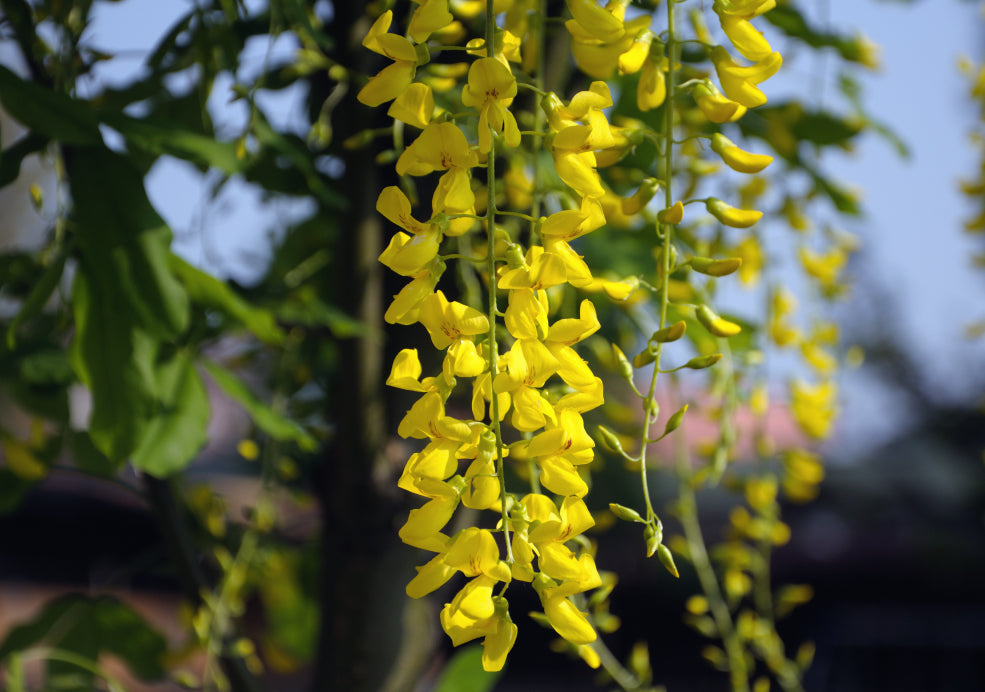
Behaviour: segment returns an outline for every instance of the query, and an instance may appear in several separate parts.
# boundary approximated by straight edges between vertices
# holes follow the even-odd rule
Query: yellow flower
[[[471,578],[483,575],[493,581],[509,582],[511,578],[510,570],[506,563],[499,559],[499,550],[490,530],[470,527],[460,531],[449,541],[438,555],[419,569],[417,576],[409,582],[406,588],[407,595],[413,598],[420,598],[440,587],[457,571]]]
[[[433,292],[443,270],[443,262],[438,258],[428,267],[428,271],[416,277],[395,295],[393,300],[384,315],[384,319],[387,323],[407,325],[414,324],[418,319],[420,306],[426,297]]]
[[[421,129],[425,128],[431,120],[435,107],[433,92],[429,86],[419,82],[415,82],[397,96],[386,113],[392,118]]]
[[[753,174],[763,170],[774,160],[771,156],[763,154],[754,154],[744,151],[720,133],[715,133],[711,139],[711,149],[720,156],[729,167],[739,172]]]
[[[745,17],[736,14],[720,13],[719,18],[723,31],[730,40],[735,48],[742,56],[751,61],[757,62],[766,58],[773,52],[770,45],[764,37]]]
[[[482,669],[491,672],[502,670],[507,655],[515,643],[518,628],[510,619],[508,614],[506,600],[499,596],[489,596],[493,614],[485,618],[474,619],[465,612],[465,608],[477,601],[486,597],[485,591],[486,585],[485,578],[481,577],[474,580],[482,590],[477,596],[478,589],[474,588],[467,592],[468,586],[460,592],[453,601],[445,606],[440,615],[442,627],[456,646],[483,636]]]
[[[727,98],[710,82],[703,82],[694,86],[691,93],[700,110],[711,122],[719,124],[736,121],[744,115],[747,109],[744,105]]]
[[[585,197],[582,201],[579,209],[568,209],[557,212],[544,219],[540,232],[544,237],[554,240],[569,241],[582,236],[603,226],[606,220],[602,207],[598,199]]]
[[[538,556],[538,570],[555,580],[579,579],[584,572],[584,568],[574,553],[566,546],[565,542],[591,528],[595,523],[583,500],[576,496],[565,497],[560,508],[556,507],[552,499],[540,494],[529,494],[521,501],[525,505],[531,526],[526,538],[534,547]]]
[[[412,391],[427,392],[433,382],[433,378],[428,378],[423,382],[419,381],[422,372],[422,368],[419,359],[417,349],[402,349],[394,359],[390,374],[386,381],[387,386]]]
[[[728,204],[717,198],[711,197],[705,201],[706,208],[710,214],[724,225],[736,228],[747,228],[753,225],[762,217],[763,213],[756,210],[739,209]]]
[[[742,66],[734,62],[725,49],[721,46],[716,46],[712,51],[710,57],[714,65],[725,94],[731,99],[748,108],[752,108],[766,104],[767,98],[756,86],[775,74],[782,64],[782,56],[775,51],[751,66]]]
[[[837,413],[837,385],[831,380],[813,385],[798,379],[791,384],[791,409],[798,424],[805,433],[814,438],[824,438],[828,435]]]
[[[420,493],[432,499],[420,508],[410,510],[408,519],[398,532],[400,538],[405,544],[439,553],[447,543],[448,537],[440,532],[450,520],[458,506],[464,485],[461,478],[456,476],[451,483],[432,479],[424,478],[417,481],[416,486]]]
[[[454,19],[448,8],[448,0],[414,0],[421,5],[413,12],[408,28],[408,33],[414,42],[421,43],[427,40],[431,33],[442,29],[450,24]]]
[[[502,357],[507,366],[507,372],[497,374],[493,383],[493,390],[497,393],[509,393],[512,401],[513,409],[511,416],[511,424],[519,430],[529,433],[544,426],[547,422],[556,420],[556,415],[552,406],[541,394],[540,389],[560,365],[544,344],[535,339],[518,339],[513,345],[510,351]]]
[[[594,561],[581,561],[584,567],[584,577],[580,580],[568,580],[559,585],[544,575],[538,575],[532,584],[540,599],[544,612],[555,631],[564,639],[575,645],[589,644],[597,638],[596,632],[585,615],[570,601],[569,596],[601,585],[601,580],[594,566]],[[591,560],[590,556],[584,555],[582,557]],[[594,569],[594,579],[592,574]]]
[[[392,11],[387,10],[374,22],[362,43],[368,49],[394,60],[392,64],[383,69],[364,86],[357,95],[357,100],[370,107],[375,107],[393,99],[410,86],[415,76],[418,58],[417,51],[413,43],[405,37],[388,33],[392,18]]]
[[[471,188],[468,169],[477,163],[476,154],[470,148],[463,132],[451,122],[432,123],[426,126],[418,137],[399,157],[395,167],[398,175],[423,176],[439,170],[447,171],[439,180],[432,201],[434,212],[465,213],[474,208],[475,198]]]
[[[537,340],[545,337],[548,330],[547,305],[547,296],[544,291],[527,288],[510,290],[509,303],[504,318],[507,329],[512,336],[517,339]],[[555,260],[559,265],[561,260]]]
[[[435,348],[442,350],[448,347],[457,340],[488,332],[489,326],[487,317],[477,310],[458,302],[449,302],[440,290],[426,298],[420,307],[419,320],[429,332]]]
[[[503,133],[506,146],[514,148],[520,145],[520,133],[515,119],[508,108],[517,92],[516,81],[509,67],[497,58],[478,58],[470,67],[467,86],[463,87],[462,98],[463,106],[479,108],[480,112],[478,131],[479,152],[488,153],[491,148],[491,132]]]
[[[560,495],[584,497],[589,489],[575,467],[590,463],[594,460],[594,442],[585,430],[583,420],[580,414],[572,409],[566,409],[559,412],[556,425],[533,437],[529,442],[519,445],[523,453],[536,461],[541,470],[540,478],[545,488]]]
[[[390,242],[378,259],[383,264],[399,275],[411,277],[416,277],[422,273],[430,262],[437,256],[440,242],[440,233],[436,228],[432,228],[427,231],[411,236],[399,230],[392,238]]]
[[[498,284],[499,289],[532,289],[538,291],[564,283],[566,279],[564,264],[559,257],[550,252],[546,252],[543,247],[534,245],[530,247],[527,253],[524,265],[513,269],[503,269]],[[520,339],[519,334],[510,329],[510,333]],[[546,321],[543,328],[546,332]],[[526,338],[538,338],[535,336]]]
[[[642,71],[637,88],[637,106],[640,111],[647,111],[657,108],[662,105],[666,97],[666,84],[664,72],[667,65],[666,58],[658,62],[651,60],[646,61],[642,67]]]

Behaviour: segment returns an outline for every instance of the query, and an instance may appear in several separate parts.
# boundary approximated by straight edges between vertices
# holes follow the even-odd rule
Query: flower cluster
[[[764,257],[753,234],[730,244],[701,238],[710,218],[721,228],[752,229],[764,214],[751,208],[759,193],[752,182],[736,207],[715,196],[697,198],[693,190],[716,167],[701,155],[705,147],[733,171],[756,177],[773,159],[741,148],[721,131],[767,101],[759,87],[783,62],[751,21],[774,6],[774,0],[716,0],[711,8],[742,63],[715,42],[696,9],[691,20],[708,69],[682,65],[672,3],[667,3],[667,31],[653,31],[654,16],[629,7],[629,0],[568,0],[566,27],[575,64],[594,81],[566,99],[543,86],[546,18],[533,0],[482,2],[418,1],[403,36],[391,33],[392,12],[377,17],[363,45],[391,61],[361,89],[357,98],[369,107],[385,105],[396,122],[396,171],[402,183],[382,190],[376,207],[396,228],[379,260],[409,281],[390,303],[384,318],[391,324],[423,325],[435,349],[444,353],[440,371],[425,377],[418,351],[404,348],[395,358],[387,384],[420,395],[399,424],[398,434],[421,442],[404,467],[398,487],[423,499],[398,532],[403,542],[434,554],[406,587],[411,598],[430,594],[460,573],[467,579],[441,611],[441,625],[455,644],[482,638],[486,670],[500,670],[517,637],[505,593],[514,582],[528,582],[540,598],[544,620],[593,667],[601,663],[595,643],[606,616],[586,609],[584,593],[612,582],[596,566],[593,543],[584,536],[596,523],[585,502],[596,449],[584,417],[604,404],[603,383],[579,352],[579,345],[600,330],[601,302],[634,305],[650,290],[660,326],[632,362],[614,347],[621,374],[643,401],[644,421],[635,456],[624,451],[617,434],[600,427],[601,440],[640,470],[646,513],[611,504],[616,517],[643,524],[647,555],[656,555],[674,576],[678,571],[646,489],[647,449],[660,416],[655,394],[664,346],[686,337],[700,353],[677,368],[706,369],[719,362],[718,343],[743,333],[743,326],[710,307],[716,280],[736,272],[747,284],[756,281]],[[656,230],[655,266],[645,277],[595,273],[578,250],[593,232],[638,225]],[[745,526],[765,540],[782,543],[784,526],[772,513],[779,484],[764,480],[747,491],[757,516],[746,514]],[[829,390],[805,385],[793,393],[798,420],[823,435],[835,408]],[[645,120],[609,120],[615,101],[608,80],[616,77]],[[630,171],[617,164],[642,144],[656,147],[660,163]],[[804,268],[822,281],[837,278],[836,258],[803,255]],[[810,494],[807,452],[789,462],[801,472],[801,484],[782,483],[804,496]],[[806,344],[777,309],[770,333]],[[448,530],[460,505],[475,511],[478,520],[453,532]],[[663,421],[663,438],[682,424],[687,405]],[[702,204],[709,216],[685,223],[685,205]],[[637,391],[635,375],[652,366],[651,387]],[[736,257],[714,258],[691,250],[732,248]],[[431,212],[419,209],[418,187],[431,191]],[[678,142],[674,133],[684,122],[696,134]],[[804,346],[805,357],[824,362],[825,352]],[[455,51],[465,52],[466,63],[440,60]],[[475,25],[483,26],[482,38],[466,38]],[[689,180],[675,199],[673,180]],[[403,147],[407,127],[419,132]],[[445,278],[453,261],[457,282]],[[662,187],[663,204],[651,204]],[[745,587],[733,576],[736,594]]]

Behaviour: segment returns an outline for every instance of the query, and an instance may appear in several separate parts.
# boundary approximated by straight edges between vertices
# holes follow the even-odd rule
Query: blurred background
[[[830,310],[846,343],[862,347],[866,358],[841,372],[841,417],[822,449],[827,473],[816,500],[783,508],[793,539],[774,553],[774,583],[811,585],[815,597],[779,625],[789,648],[813,640],[817,650],[804,684],[807,690],[983,690],[985,682],[985,349],[967,333],[985,314],[983,275],[972,261],[982,242],[961,229],[981,208],[981,201],[962,193],[958,182],[979,175],[983,151],[968,140],[982,118],[959,62],[985,60],[985,18],[981,2],[951,1],[802,0],[795,5],[812,24],[834,35],[864,35],[877,47],[878,69],[853,72],[869,124],[842,147],[824,151],[823,169],[858,193],[862,213],[841,220],[861,246],[850,262],[851,294]],[[272,453],[279,486],[270,491],[249,446],[258,426],[238,398],[209,380],[209,442],[180,478],[203,532],[235,538],[248,524],[260,496],[277,507],[280,547],[265,554],[244,608],[265,665],[266,690],[347,689],[324,672],[352,661],[399,668],[401,628],[437,644],[439,653],[416,665],[417,689],[429,690],[453,651],[437,626],[437,602],[407,605],[402,589],[421,557],[395,539],[410,502],[395,494],[375,496],[374,477],[400,468],[408,449],[383,422],[399,420],[406,398],[358,389],[348,368],[372,298],[397,292],[391,278],[366,279],[360,265],[338,268],[333,257],[368,252],[359,237],[370,230],[345,227],[339,200],[372,205],[382,174],[369,174],[332,145],[311,140],[334,93],[322,65],[288,75],[306,41],[283,29],[246,27],[239,36],[212,35],[215,65],[170,66],[160,88],[180,97],[130,103],[128,114],[141,118],[143,109],[186,122],[183,96],[207,92],[207,134],[228,142],[262,119],[272,131],[269,157],[233,177],[166,153],[153,159],[144,179],[149,200],[174,232],[174,251],[190,263],[230,282],[241,295],[264,303],[284,323],[295,326],[288,356],[275,358],[242,338],[214,339],[209,356],[232,366],[257,393],[290,397],[293,417],[334,441],[338,430],[352,431],[358,448],[298,452],[281,445]],[[0,482],[0,642],[64,593],[113,594],[149,621],[176,651],[187,643],[186,589],[167,561],[169,539],[151,512],[140,475],[128,467],[109,481],[92,479],[55,463],[29,484],[15,471]],[[673,690],[724,690],[728,683],[700,655],[707,640],[682,622],[683,602],[700,589],[690,568],[672,582],[658,563],[646,560],[633,526],[611,527],[596,560],[622,576],[610,602],[622,625],[606,642],[623,658],[641,638],[648,642],[655,683]],[[106,55],[77,81],[79,99],[123,91],[148,74],[147,61],[166,28],[184,20],[195,6],[184,0],[93,2],[84,44]],[[13,258],[41,250],[62,203],[51,156],[26,155],[13,181],[0,191],[0,316],[7,325],[20,305],[16,287],[32,278]],[[555,635],[530,623],[523,614],[540,606],[510,597],[522,638],[494,690],[599,690],[587,668],[550,650]],[[844,67],[830,49],[810,51],[766,29],[787,63],[769,87],[769,97],[858,116],[838,83]],[[0,368],[0,430],[26,435],[34,425],[10,374],[24,363],[5,350]],[[702,521],[712,542],[719,539],[734,501],[724,489],[701,496]],[[367,610],[335,603],[334,633],[319,631],[318,604],[354,591],[375,594]],[[321,0],[309,8],[341,44],[350,9]],[[8,26],[0,46],[0,64],[24,76],[29,71]],[[338,645],[355,631],[377,643],[376,661]],[[85,421],[87,401],[79,386],[64,387],[75,428]],[[23,136],[24,129],[4,114],[1,127],[4,152]],[[384,667],[372,670],[368,689],[402,689]],[[368,449],[367,470],[347,479],[343,460]],[[737,313],[759,297],[739,291],[722,299]],[[334,120],[336,142],[369,123]],[[780,417],[773,431],[779,440],[798,440],[798,431]],[[614,497],[633,492],[631,482],[606,473]],[[263,2],[245,2],[241,13],[269,20]],[[673,501],[675,487],[655,482],[661,507]],[[245,99],[239,87],[264,74],[268,81]],[[174,683],[131,682],[132,689],[175,690]],[[107,145],[123,148],[122,135],[103,125]],[[200,652],[178,660],[192,671],[203,665]],[[30,185],[36,185],[44,200],[32,206]],[[779,366],[776,383],[798,365]],[[16,466],[7,444],[4,468]],[[298,375],[313,364],[323,371]]]

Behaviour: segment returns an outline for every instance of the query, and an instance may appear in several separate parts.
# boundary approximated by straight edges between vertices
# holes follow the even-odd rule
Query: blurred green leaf
[[[270,311],[252,305],[233,291],[228,284],[189,264],[172,253],[169,257],[169,265],[174,274],[184,285],[192,301],[207,307],[219,310],[240,323],[264,343],[271,345],[277,345],[283,342],[284,334]]]
[[[41,644],[79,655],[94,662],[98,661],[100,654],[111,654],[122,660],[137,677],[146,680],[161,679],[164,675],[163,659],[167,648],[165,638],[127,605],[112,597],[104,596],[93,598],[74,594],[60,597],[48,603],[33,621],[13,628],[0,646],[0,662],[13,654]],[[95,689],[92,674],[76,666],[54,661],[49,664],[49,675],[70,673],[87,682],[88,686],[76,689],[89,690]]]
[[[24,159],[32,154],[42,151],[47,146],[49,138],[34,132],[29,133],[4,150],[0,159],[0,188],[4,187],[16,180],[20,173],[20,169]]]
[[[301,448],[311,452],[317,445],[316,440],[295,422],[278,413],[259,399],[239,377],[216,363],[204,360],[204,366],[217,385],[230,397],[242,406],[261,430],[277,440],[288,440],[296,442]]]
[[[491,673],[483,670],[481,661],[483,650],[481,646],[471,645],[459,649],[444,668],[432,692],[490,692],[501,676],[501,672]]]
[[[8,347],[13,349],[16,341],[16,331],[22,323],[39,314],[61,280],[65,264],[71,248],[71,243],[62,243],[59,248],[54,258],[44,269],[40,277],[37,277],[33,287],[16,315],[8,327],[6,336]]]
[[[157,366],[155,376],[156,382],[157,408],[139,444],[132,454],[131,463],[137,468],[158,477],[165,477],[183,469],[191,462],[207,440],[207,427],[210,411],[208,395],[191,357],[185,351],[178,351],[168,361]]]
[[[70,351],[72,364],[81,381],[89,387],[92,397],[92,408],[89,421],[89,432],[96,447],[114,462],[123,462],[137,446],[155,407],[154,384],[154,363],[156,343],[148,334],[137,326],[129,304],[120,292],[126,289],[114,284],[115,279],[97,266],[82,261],[74,281],[72,301],[75,320],[75,335]]]
[[[229,175],[239,172],[244,166],[243,162],[236,156],[236,142],[222,142],[208,136],[189,131],[171,124],[129,117],[121,113],[104,113],[103,120],[106,124],[115,129],[126,138],[129,143],[154,155],[170,155],[206,167],[214,167]]]
[[[74,148],[67,157],[70,184],[78,229],[78,242],[83,259],[92,280],[99,283],[102,292],[121,292],[142,327],[155,336],[169,338],[183,331],[189,320],[188,297],[183,287],[171,273],[168,265],[171,231],[149,202],[138,170],[122,156],[105,148]]]
[[[26,127],[48,138],[70,144],[81,145],[99,144],[102,140],[98,128],[98,120],[88,103],[73,99],[63,94],[57,93],[33,82],[23,80],[4,66],[0,65],[0,101],[7,112]]]

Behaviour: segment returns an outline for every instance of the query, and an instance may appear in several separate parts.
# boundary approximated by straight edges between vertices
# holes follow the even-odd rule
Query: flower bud
[[[597,429],[602,442],[606,447],[612,451],[620,454],[626,456],[617,435],[605,426],[599,425]]]
[[[676,578],[679,578],[679,572],[676,566],[671,552],[667,546],[661,543],[656,549],[657,556],[663,566],[667,569],[670,574]]]
[[[650,339],[650,343],[666,343],[675,341],[679,339],[685,334],[686,328],[686,323],[682,320],[654,332]]]
[[[659,222],[671,225],[679,224],[683,219],[684,210],[682,202],[678,201],[674,205],[658,212],[657,217]]]
[[[690,260],[690,265],[692,269],[702,274],[717,277],[721,277],[726,276],[738,270],[742,264],[741,258],[735,258],[713,259],[701,257],[695,257]]]
[[[736,335],[741,332],[741,326],[733,322],[724,319],[719,316],[706,305],[700,305],[696,311],[696,316],[698,320],[709,332],[715,336],[726,338]]]
[[[711,149],[720,156],[726,165],[739,172],[752,174],[760,172],[766,168],[772,161],[773,157],[763,154],[753,154],[740,148],[720,133],[715,133],[711,139]]]
[[[612,352],[616,362],[618,371],[621,377],[626,380],[631,382],[633,379],[633,368],[629,361],[621,349],[616,345],[612,343]]]
[[[673,414],[666,423],[663,435],[665,436],[677,429],[680,425],[688,409],[689,404],[686,404]]]
[[[710,367],[715,364],[721,359],[722,355],[720,352],[693,358],[683,365],[681,368],[694,369],[704,369]]]
[[[709,213],[722,223],[727,226],[738,228],[747,228],[753,225],[762,217],[763,213],[756,210],[752,210],[740,209],[732,206],[717,198],[711,197],[706,200],[706,207]]]
[[[610,511],[618,518],[625,521],[645,523],[645,522],[641,515],[635,510],[616,503],[610,503],[609,506]]]

